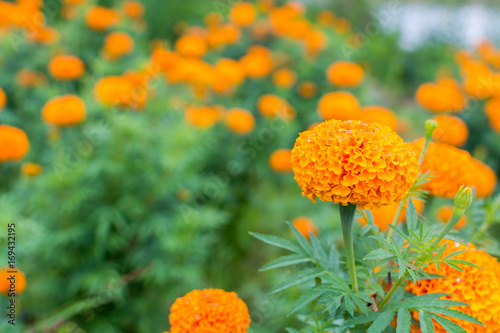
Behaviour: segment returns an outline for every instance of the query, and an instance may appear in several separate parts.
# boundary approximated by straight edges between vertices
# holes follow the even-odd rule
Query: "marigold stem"
[[[392,295],[395,291],[401,284],[405,279],[406,277],[406,273],[394,283],[381,301],[378,305],[378,310],[381,311],[382,309],[386,304],[389,300]]]
[[[461,209],[455,208],[450,219],[444,227],[440,234],[437,237],[433,243],[433,247],[437,245],[441,239],[443,239],[450,230],[455,226],[465,213],[465,209]]]
[[[343,237],[346,253],[348,266],[352,288],[355,293],[359,292],[357,277],[356,273],[354,252],[353,241],[353,227],[354,215],[357,208],[357,205],[348,204],[347,206],[339,205],[340,216],[341,220]]]

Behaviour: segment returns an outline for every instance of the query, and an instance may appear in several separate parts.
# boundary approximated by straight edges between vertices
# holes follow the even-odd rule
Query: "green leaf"
[[[284,256],[276,259],[267,264],[260,269],[260,271],[264,271],[269,270],[275,268],[287,266],[311,261],[311,259],[304,256],[305,255],[297,254],[292,254],[290,255]]]
[[[444,318],[432,313],[428,314],[445,329],[449,332],[452,333],[467,333],[467,331],[457,324],[448,319]]]
[[[278,237],[270,235],[261,234],[259,233],[249,232],[249,234],[258,239],[268,244],[272,245],[289,250],[293,252],[300,253],[304,253],[300,247],[288,240]]]
[[[338,275],[336,273],[327,271],[326,274],[325,278],[326,280],[331,282],[337,286],[342,290],[345,292],[349,292],[350,290],[350,288],[348,284]]]
[[[363,259],[364,260],[377,260],[377,259],[381,260],[393,257],[395,256],[393,253],[387,250],[383,249],[376,249],[367,254]]]
[[[411,199],[408,199],[407,210],[406,215],[407,225],[409,230],[416,230],[417,226],[418,219],[418,215],[415,207]]]
[[[351,319],[346,322],[346,326],[350,327],[368,323],[375,321],[379,314],[378,312],[372,312],[358,316],[355,318]]]
[[[468,250],[459,250],[461,251],[456,251],[451,253],[443,258],[442,260],[444,261],[458,255],[459,254],[466,252]]]
[[[326,290],[317,290],[314,289],[310,290],[306,293],[300,296],[290,311],[287,316],[291,315],[300,309],[307,304],[311,303],[311,302],[319,297],[326,292],[324,291]]]
[[[386,311],[381,313],[378,317],[367,330],[367,333],[380,333],[384,331],[390,324],[392,321],[394,316],[394,312],[392,311]]]
[[[314,256],[314,252],[311,246],[307,240],[298,230],[294,225],[287,221],[287,225],[289,226],[298,242],[300,246],[309,256],[309,257],[313,258]]]
[[[483,269],[482,268],[472,263],[467,261],[454,259],[451,259],[446,261],[447,264],[453,263],[454,264],[460,264],[474,267],[479,269]]]
[[[397,317],[397,325],[396,332],[399,333],[409,333],[411,328],[411,317],[410,312],[406,309],[402,308],[398,310]]]
[[[314,252],[314,257],[317,261],[317,262],[323,269],[327,269],[328,267],[328,258],[326,253],[324,249],[318,239],[314,234],[310,233],[310,237]]]
[[[418,308],[429,306],[434,307],[443,307],[466,306],[470,306],[467,304],[462,302],[452,301],[450,300],[436,299],[440,297],[447,296],[446,294],[441,294],[438,293],[434,294],[428,294],[409,298],[400,303],[396,305],[396,308],[407,308],[411,310],[418,310]]]
[[[303,283],[316,277],[324,273],[325,272],[317,268],[312,268],[303,270],[281,283],[272,290],[269,294],[273,294],[286,289],[293,286]]]
[[[346,294],[344,297],[344,303],[347,310],[352,317],[354,315],[355,305],[354,301],[353,300],[349,294]]]
[[[421,327],[422,333],[434,333],[434,325],[431,318],[428,313],[423,311],[419,311],[420,329]]]
[[[484,324],[474,317],[460,311],[447,308],[439,307],[434,307],[426,306],[428,307],[423,307],[419,309],[422,310],[437,313],[443,315],[444,315],[455,318],[460,319],[478,324],[482,326],[486,326]]]

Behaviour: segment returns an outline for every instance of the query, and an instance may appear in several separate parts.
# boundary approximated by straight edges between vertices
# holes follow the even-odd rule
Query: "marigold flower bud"
[[[432,119],[428,119],[425,123],[426,135],[426,137],[430,139],[432,136],[432,134],[434,131],[438,126],[438,124],[436,120]]]
[[[457,192],[454,199],[454,203],[456,208],[465,210],[466,209],[471,205],[473,197],[472,193],[472,189],[468,186],[462,185]]]

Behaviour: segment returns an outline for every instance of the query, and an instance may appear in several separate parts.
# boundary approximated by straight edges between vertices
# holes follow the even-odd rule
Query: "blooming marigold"
[[[272,170],[279,172],[285,173],[293,171],[292,170],[291,153],[291,149],[279,149],[274,151],[271,155],[269,159],[269,164]]]
[[[446,205],[440,207],[437,212],[437,217],[439,221],[443,223],[447,223],[450,219],[452,215],[455,208],[453,205]],[[468,220],[466,215],[461,216],[463,217],[457,222],[457,224],[453,227],[459,229],[463,229],[466,225]]]
[[[106,59],[115,60],[119,59],[124,56],[129,54],[133,51],[134,47],[134,40],[129,34],[124,32],[114,31],[107,35],[104,41],[103,53]]]
[[[493,96],[498,89],[498,82],[499,76],[495,73],[483,62],[472,60],[466,60],[460,64],[462,74],[464,78],[463,86],[468,95],[478,99],[483,99]]]
[[[170,333],[205,333],[209,332],[228,333],[246,333],[250,325],[250,318],[247,306],[234,292],[226,292],[220,289],[206,289],[202,290],[195,290],[188,293],[183,297],[177,299],[172,306],[170,310],[169,320],[171,325]]]
[[[485,112],[488,118],[490,126],[496,131],[500,134],[500,97],[496,97],[489,99],[486,103],[484,107]]]
[[[278,96],[271,94],[266,94],[261,96],[258,100],[257,104],[257,108],[262,115],[267,118],[275,117],[277,116],[287,120],[293,119],[295,115],[295,112],[292,106],[284,99]]]
[[[71,55],[58,55],[53,57],[49,63],[48,69],[52,77],[58,80],[74,80],[80,78],[84,73],[85,69],[83,61],[79,58],[75,56]]]
[[[405,143],[399,136],[388,127],[376,123],[368,124],[357,121],[328,120],[318,125],[312,129],[301,133],[297,139],[292,152],[292,165],[295,175],[295,179],[303,191],[303,195],[315,202],[317,197],[323,201],[332,201],[337,204],[353,204],[358,205],[362,208],[376,207],[393,203],[402,200],[407,194],[418,174],[418,161],[409,144]]]
[[[498,182],[497,176],[494,170],[484,163],[477,159],[473,158],[472,161],[474,169],[473,168],[474,176],[474,182],[473,186],[475,186],[476,196],[479,198],[484,198],[488,197],[494,193]]]
[[[352,94],[348,92],[340,91],[335,92],[331,92],[324,95],[320,100],[318,104],[318,112],[320,116],[324,119],[335,119],[344,120],[355,119],[359,110],[360,106],[358,101],[356,97]]]
[[[8,295],[13,289],[16,294],[20,294],[25,290],[26,286],[26,280],[24,272],[16,268],[13,270],[17,273],[11,273],[12,269],[7,267],[0,269],[0,294]],[[10,280],[9,279],[13,274],[15,278],[15,282]]]
[[[207,43],[204,38],[194,35],[186,35],[181,37],[176,41],[175,46],[175,50],[179,53],[184,56],[199,57],[203,57],[207,51],[208,48]]]
[[[59,126],[70,126],[79,124],[86,118],[86,110],[85,105],[82,99],[76,95],[65,95],[63,96],[55,97],[48,101],[44,106],[42,110],[42,118],[47,123]]]
[[[438,115],[433,118],[437,122],[438,126],[433,133],[433,139],[437,141],[447,143],[458,147],[463,145],[467,140],[469,136],[469,132],[468,128],[466,124],[461,118],[454,116],[446,114],[441,114],[443,115]]]
[[[218,61],[214,67],[215,75],[213,90],[220,93],[227,92],[231,88],[242,83],[245,78],[245,72],[240,63],[233,59],[227,58],[223,58]]]
[[[16,81],[20,86],[27,87],[34,87],[42,85],[46,83],[47,79],[43,73],[28,69],[26,69],[19,71],[16,75]]]
[[[233,44],[239,41],[241,37],[241,32],[238,26],[231,24],[226,24],[214,29],[210,30],[206,38],[209,45],[213,48],[221,47],[221,46]]]
[[[304,81],[299,84],[297,88],[297,92],[299,96],[306,99],[312,98],[317,95],[317,90],[318,90],[317,86],[314,82],[310,81]]]
[[[5,106],[7,102],[7,97],[5,92],[1,87],[0,89],[0,111],[2,111]]]
[[[314,56],[324,49],[325,49],[328,43],[328,37],[323,31],[319,30],[309,30],[304,36],[304,44],[307,52],[306,55]]]
[[[459,87],[458,83],[454,80],[450,78],[444,78],[435,83],[424,83],[418,88],[415,97],[417,102],[425,108],[433,112],[460,112],[465,108],[467,100]]]
[[[366,123],[371,123],[376,122],[382,125],[388,126],[395,131],[398,125],[398,121],[396,115],[390,110],[384,107],[380,106],[364,106],[357,115],[357,119],[362,121]]]
[[[229,14],[230,20],[234,23],[241,26],[246,27],[252,24],[257,16],[257,12],[255,6],[251,3],[246,1],[242,1],[235,4],[231,10]]]
[[[291,221],[294,226],[306,239],[310,239],[310,235],[309,232],[316,236],[320,233],[317,227],[311,219],[305,216],[300,216]]]
[[[374,224],[377,225],[380,231],[385,231],[390,229],[389,225],[391,224],[396,214],[399,204],[398,202],[385,206],[383,206],[376,208],[371,208],[370,211],[372,215]],[[421,214],[424,208],[424,201],[416,199],[412,199],[412,201],[418,214]],[[406,210],[408,202],[407,200],[404,207],[399,216],[398,222],[406,222]],[[366,225],[366,219],[361,217],[357,220],[363,225]]]
[[[132,0],[128,0],[123,2],[122,6],[126,16],[127,16],[133,19],[139,19],[144,15],[145,9],[143,4],[139,1]]]
[[[274,72],[272,79],[274,84],[278,87],[283,88],[289,88],[293,86],[296,82],[297,80],[297,76],[295,72],[293,70],[285,68],[283,68]]]
[[[147,100],[147,93],[142,83],[135,82],[130,79],[130,77],[124,76],[107,76],[98,81],[95,87],[95,92],[98,99],[104,104],[110,106],[126,107],[136,109],[141,109]]]
[[[275,3],[275,1],[273,0],[258,0],[257,5],[258,5],[258,9],[263,13],[267,13],[274,7]]]
[[[201,127],[202,128],[211,126],[216,123],[220,119],[221,113],[219,109],[214,107],[206,106],[188,106],[186,109],[185,117],[188,122],[197,127]]]
[[[240,61],[248,77],[253,78],[261,78],[269,75],[272,70],[274,66],[274,63],[271,52],[270,50],[264,47],[258,46],[254,46],[249,49],[246,55],[241,58]]]
[[[445,264],[440,264],[439,270],[433,262],[424,268],[426,272],[443,276],[445,278],[428,280],[423,279],[418,283],[409,283],[406,290],[419,295],[434,293],[443,293],[451,295],[444,298],[469,304],[471,306],[462,306],[455,309],[475,317],[485,325],[485,327],[466,321],[453,318],[448,318],[460,325],[469,333],[494,333],[500,331],[500,299],[498,291],[500,287],[500,264],[496,258],[470,244],[470,248],[457,242],[448,241],[446,249],[442,255],[442,257],[461,250],[466,251],[453,257],[452,259],[468,261],[481,268],[458,264],[463,271],[458,270]],[[436,325],[436,332],[441,333],[447,332],[442,327]]]
[[[25,175],[29,177],[34,177],[42,173],[43,169],[39,164],[27,162],[28,163],[23,163],[21,166],[21,172]]]
[[[28,138],[25,132],[18,128],[12,126],[6,125],[0,125],[0,163],[8,161],[16,161],[20,160],[28,153],[29,147],[29,143]]]
[[[248,134],[252,131],[255,126],[255,119],[252,113],[246,110],[239,108],[233,108],[228,111],[226,119],[227,124],[230,130],[238,134],[244,135]]]
[[[85,19],[87,26],[96,31],[104,31],[118,24],[121,19],[119,13],[114,9],[107,8],[102,6],[93,6],[87,11]]]
[[[340,87],[354,87],[359,85],[362,81],[364,77],[364,70],[359,64],[351,62],[345,61],[337,61],[329,66],[327,70],[327,78],[329,82],[333,85]]]

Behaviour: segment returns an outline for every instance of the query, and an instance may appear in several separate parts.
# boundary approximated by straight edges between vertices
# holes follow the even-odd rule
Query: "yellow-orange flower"
[[[0,110],[1,112],[4,108],[7,102],[7,97],[5,92],[1,87],[0,89]]]
[[[321,25],[326,27],[327,26],[333,26],[336,20],[336,15],[332,12],[328,10],[321,10],[316,16],[316,21]]]
[[[0,293],[6,295],[12,292],[15,292],[15,294],[20,294],[25,290],[26,286],[26,280],[24,272],[16,268],[12,269],[8,267],[0,269]],[[9,280],[10,276],[14,276],[15,280]],[[11,273],[11,271],[15,271],[17,273]]]
[[[356,119],[360,106],[358,101],[354,95],[348,92],[340,91],[335,92],[331,92],[324,95],[320,100],[318,104],[318,112],[320,116],[324,119],[334,119],[345,120]]]
[[[295,116],[295,111],[291,105],[287,101],[280,97],[272,94],[265,94],[259,98],[257,103],[257,107],[260,113],[266,118],[277,117],[287,120],[293,119]]]
[[[495,97],[493,98],[488,100],[485,105],[484,108],[486,114],[488,118],[490,126],[496,131],[500,134],[500,97]]]
[[[440,207],[437,212],[437,217],[439,221],[443,223],[447,223],[450,219],[453,213],[454,207],[453,205],[446,205]],[[457,223],[454,228],[461,229],[463,229],[466,225],[468,220],[466,216],[464,214],[463,216]]]
[[[333,85],[340,87],[354,87],[359,85],[362,81],[364,77],[364,70],[359,64],[351,62],[345,61],[337,61],[329,66],[327,70],[327,78],[329,82]]]
[[[249,134],[255,126],[255,119],[252,113],[246,110],[239,108],[233,108],[228,111],[226,118],[226,123],[230,130],[238,134],[243,135]]]
[[[49,63],[49,72],[54,79],[61,80],[74,80],[80,78],[83,74],[85,70],[84,64],[82,60],[76,56],[70,55],[58,55],[53,57]]]
[[[366,123],[371,123],[376,122],[382,125],[388,126],[394,131],[397,129],[398,123],[396,115],[390,110],[384,107],[380,106],[364,106],[357,115],[357,119],[362,121]]]
[[[433,118],[437,122],[438,126],[433,133],[433,139],[437,141],[447,143],[458,147],[465,144],[469,136],[469,130],[465,122],[461,118],[454,116],[446,114],[441,114],[443,115],[438,115]]]
[[[221,115],[220,110],[214,107],[206,106],[188,106],[186,109],[185,116],[186,120],[193,125],[200,128],[209,127],[216,123],[220,119]]]
[[[21,165],[21,172],[25,175],[29,177],[34,177],[42,173],[43,169],[39,164],[27,162]]]
[[[26,69],[19,71],[16,75],[16,81],[20,86],[27,87],[34,87],[42,85],[46,83],[47,79],[43,73],[28,69]]]
[[[332,201],[337,204],[356,204],[361,208],[376,207],[393,203],[402,200],[407,194],[418,174],[418,161],[410,146],[388,127],[377,124],[368,124],[357,121],[328,120],[318,125],[312,129],[301,133],[297,139],[292,152],[292,162],[295,179],[303,191],[303,195],[315,202],[317,197],[323,201]]]
[[[175,46],[175,50],[182,55],[186,56],[197,57],[203,57],[207,51],[208,48],[207,43],[204,38],[194,35],[186,35],[181,37],[176,41]]]
[[[107,8],[102,6],[92,6],[86,14],[85,20],[88,27],[96,31],[104,31],[112,27],[117,25],[121,19],[119,13],[114,9]]]
[[[475,187],[476,195],[479,198],[484,198],[488,197],[493,194],[496,188],[498,181],[495,171],[486,164],[474,158],[472,158],[474,178],[473,186]]]
[[[305,216],[299,216],[292,221],[292,223],[295,227],[306,239],[310,239],[310,235],[309,232],[316,236],[319,234],[319,230],[311,219]]]
[[[317,94],[317,90],[318,90],[317,86],[314,82],[310,81],[303,81],[298,85],[297,90],[298,95],[303,98],[307,99],[312,98]]]
[[[269,75],[273,68],[274,64],[271,52],[270,50],[264,47],[260,46],[254,46],[249,49],[246,55],[241,58],[240,61],[248,77],[255,78],[261,78]]]
[[[438,83],[423,83],[418,89],[415,96],[417,102],[425,108],[433,112],[461,112],[465,107],[467,102],[465,97],[456,81],[450,78],[439,79]]]
[[[274,151],[271,155],[269,159],[269,164],[271,168],[273,171],[285,173],[292,172],[291,151],[290,149],[279,149]]]
[[[311,55],[314,56],[326,47],[328,43],[328,37],[323,31],[319,30],[309,30],[304,36],[304,42],[307,53],[307,55]]]
[[[63,96],[55,97],[48,101],[44,106],[42,110],[42,118],[47,123],[59,126],[72,126],[80,123],[86,118],[86,110],[85,105],[82,99],[76,95],[65,95]]]
[[[16,161],[20,160],[28,153],[29,149],[29,143],[28,138],[25,132],[18,128],[12,126],[6,125],[0,125],[0,163],[8,161]]]
[[[257,16],[257,12],[255,6],[251,3],[246,1],[242,1],[235,4],[229,13],[229,17],[232,22],[236,24],[241,26],[246,27],[252,24]]]
[[[468,95],[478,99],[484,99],[490,97],[496,93],[498,93],[500,80],[500,76],[492,71],[485,63],[473,60],[466,60],[460,64],[462,74],[464,79],[463,86]]]
[[[295,72],[293,70],[285,68],[283,68],[274,72],[273,76],[272,77],[273,82],[277,87],[284,88],[289,88],[293,86],[296,82],[297,80],[297,76]]]
[[[374,224],[378,226],[379,231],[385,231],[390,229],[389,225],[391,224],[396,214],[399,204],[398,202],[386,206],[382,206],[377,208],[371,208],[370,211],[372,215]],[[424,201],[416,199],[412,199],[412,201],[418,214],[421,214],[424,208]],[[407,200],[397,222],[406,222],[406,210],[408,201]],[[358,220],[362,225],[366,225],[365,218],[360,217]]]
[[[258,9],[263,13],[267,13],[273,8],[275,4],[274,0],[258,0],[257,5],[258,5]]]
[[[126,107],[138,110],[143,108],[148,96],[144,82],[138,82],[130,79],[132,78],[125,75],[123,76],[111,76],[105,77],[98,81],[95,88],[96,97],[104,104],[110,106]]]
[[[213,87],[215,91],[220,93],[227,92],[231,88],[242,83],[245,78],[245,72],[240,63],[234,59],[226,58],[219,59],[214,68],[216,74],[214,80],[214,85]]]
[[[145,9],[143,4],[139,1],[132,0],[128,0],[124,2],[123,2],[122,6],[124,11],[127,16],[133,19],[139,19],[144,15]]]
[[[183,297],[177,299],[172,306],[170,310],[169,320],[171,325],[170,333],[206,333],[210,332],[227,333],[246,333],[250,325],[250,318],[247,306],[234,292],[228,292],[218,289],[204,289],[191,291]]]
[[[423,279],[418,283],[408,283],[407,290],[418,295],[434,293],[443,293],[451,295],[445,298],[466,303],[470,305],[455,308],[460,311],[475,317],[485,325],[485,327],[467,321],[449,318],[461,326],[469,333],[494,333],[500,331],[500,296],[498,292],[500,285],[500,264],[496,258],[491,256],[485,251],[476,249],[473,245],[469,244],[470,248],[456,242],[448,241],[447,247],[442,256],[446,256],[457,251],[466,250],[451,259],[468,261],[480,267],[479,268],[458,264],[463,271],[458,270],[445,264],[440,264],[440,271],[433,262],[424,268],[426,272],[443,276],[444,278],[428,280]],[[447,332],[439,325],[435,332],[440,333]]]
[[[105,58],[112,60],[117,60],[124,56],[130,54],[133,50],[135,44],[133,38],[129,34],[124,32],[114,31],[107,35],[104,41],[104,46],[103,51]]]
[[[225,45],[233,44],[239,41],[241,37],[241,32],[237,25],[231,24],[226,24],[211,30],[208,33],[206,37],[208,43],[210,47],[215,48],[221,47]]]

